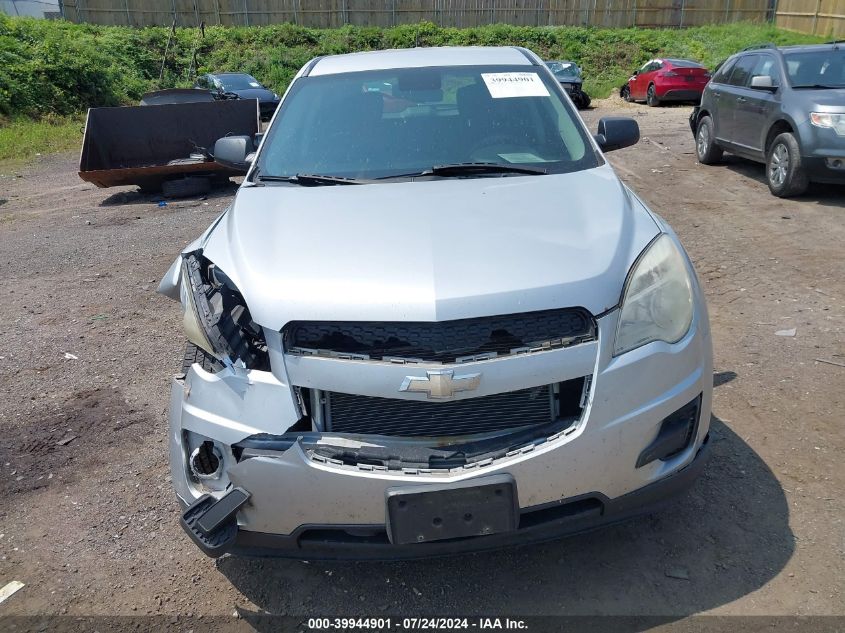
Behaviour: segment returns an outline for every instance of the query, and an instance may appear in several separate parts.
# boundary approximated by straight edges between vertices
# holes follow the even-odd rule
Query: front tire
[[[190,342],[187,342],[182,364],[182,373],[186,375],[194,363],[198,364],[206,371],[212,373],[216,373],[223,369],[223,364],[216,358],[197,346]]]
[[[717,144],[715,138],[713,122],[711,116],[702,116],[698,123],[695,140],[696,140],[696,154],[699,162],[706,165],[711,165],[720,161],[724,152]]]
[[[766,179],[771,193],[778,197],[787,197],[799,195],[805,192],[809,185],[809,179],[801,163],[800,148],[796,139],[792,133],[786,132],[778,135],[772,142],[767,153],[766,168]]]
[[[656,90],[654,84],[650,84],[647,91],[646,101],[648,106],[652,107],[656,107],[660,105],[660,100],[656,94]]]
[[[624,100],[629,103],[633,102],[633,99],[631,95],[630,86],[627,85],[622,88],[621,95]]]
[[[589,108],[591,102],[591,98],[586,93],[582,91],[579,97],[579,102],[577,105],[578,109],[582,109],[581,110]]]

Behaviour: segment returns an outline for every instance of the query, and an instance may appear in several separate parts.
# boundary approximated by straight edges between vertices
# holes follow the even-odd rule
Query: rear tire
[[[170,198],[177,198],[208,194],[211,189],[211,182],[209,177],[189,176],[187,177],[164,181],[161,188],[164,196]]]
[[[809,186],[809,179],[801,163],[800,146],[792,133],[786,132],[778,135],[772,142],[767,153],[766,168],[766,179],[772,194],[778,197],[788,197],[803,194]]]
[[[702,116],[698,123],[695,140],[696,142],[696,154],[699,162],[706,165],[711,165],[720,161],[724,152],[717,144],[715,138],[713,122],[711,116]]]
[[[654,84],[650,84],[648,88],[646,98],[646,102],[648,106],[652,107],[656,107],[660,105],[660,100],[656,94],[656,90]]]
[[[182,373],[187,373],[195,362],[198,364],[206,371],[212,373],[216,373],[223,369],[223,364],[216,358],[212,356],[202,349],[190,342],[187,342],[182,364]]]

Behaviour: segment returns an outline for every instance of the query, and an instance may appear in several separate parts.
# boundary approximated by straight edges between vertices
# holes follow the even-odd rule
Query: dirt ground
[[[592,129],[602,115],[635,116],[644,136],[638,145],[608,155],[621,177],[676,229],[693,259],[709,300],[716,359],[712,462],[692,491],[667,510],[607,529],[551,543],[499,552],[417,562],[352,564],[204,557],[181,531],[166,460],[166,415],[169,379],[180,363],[183,341],[178,305],[155,294],[156,285],[176,254],[224,209],[235,187],[202,200],[170,202],[164,207],[132,190],[101,190],[78,179],[74,154],[46,156],[21,169],[0,168],[0,472],[0,586],[15,579],[27,585],[0,606],[0,614],[175,614],[232,615],[234,608],[295,615],[476,614],[652,614],[679,617],[691,614],[844,614],[845,532],[843,453],[845,440],[845,188],[817,187],[797,200],[780,200],[769,195],[761,166],[734,158],[714,168],[697,165],[687,121],[689,107],[649,108],[609,99],[583,115]]]

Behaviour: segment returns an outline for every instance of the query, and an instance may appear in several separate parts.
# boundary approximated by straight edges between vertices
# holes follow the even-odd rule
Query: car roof
[[[781,46],[776,46],[773,44],[766,44],[750,47],[737,52],[734,56],[759,53],[769,51],[778,51],[782,53],[801,52],[827,51],[837,49],[841,49],[841,42],[829,42],[831,43],[813,44],[801,44]]]
[[[313,76],[386,69],[476,65],[519,65],[530,66],[535,64],[526,50],[515,47],[432,47],[424,48],[394,49],[354,53],[322,57],[316,60],[310,70],[309,75]]]
[[[236,76],[247,76],[251,77],[250,73],[240,72],[219,72],[217,73],[210,73],[208,74],[215,77]]]
[[[805,52],[828,50],[832,50],[836,48],[840,48],[837,44],[829,43],[828,44],[806,45],[794,45],[778,47],[783,52]]]

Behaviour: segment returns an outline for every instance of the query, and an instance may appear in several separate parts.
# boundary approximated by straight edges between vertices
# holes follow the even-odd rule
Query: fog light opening
[[[695,440],[697,433],[700,412],[701,396],[699,395],[696,399],[690,402],[663,419],[657,436],[654,440],[639,456],[636,463],[637,469],[656,460],[666,461],[681,453],[691,445]]]
[[[189,460],[189,467],[194,477],[200,480],[215,480],[221,477],[223,469],[223,456],[221,451],[212,441],[206,440],[196,448],[191,454]]]

